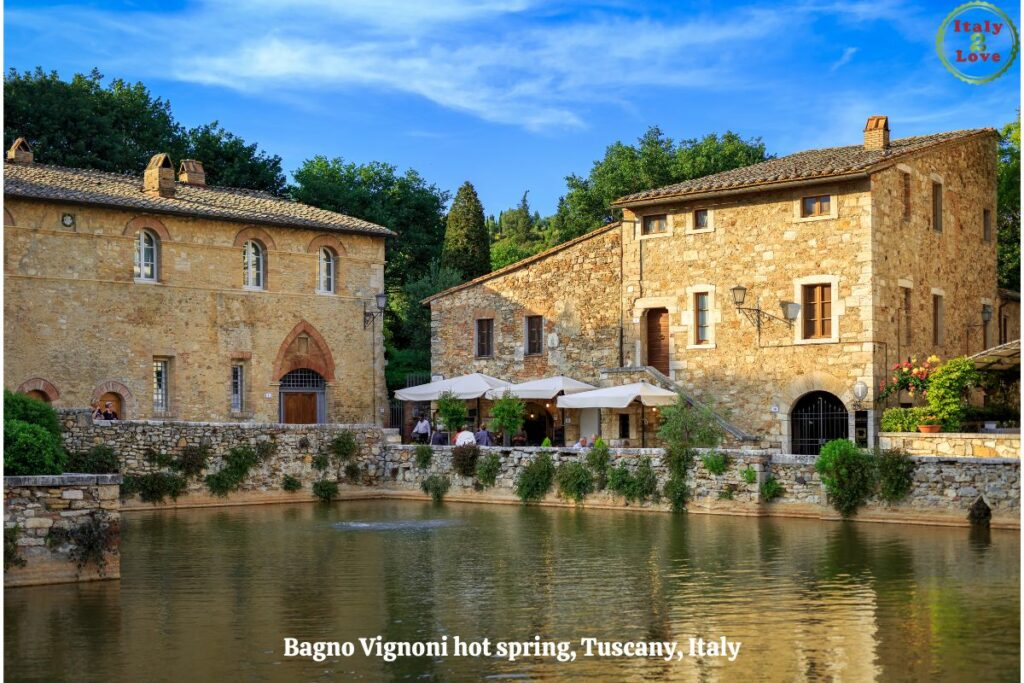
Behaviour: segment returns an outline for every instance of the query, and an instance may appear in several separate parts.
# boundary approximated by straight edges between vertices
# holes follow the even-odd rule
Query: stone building
[[[379,422],[386,402],[379,317],[364,325],[364,311],[376,311],[375,296],[382,291],[387,228],[259,192],[206,185],[201,162],[183,160],[177,179],[167,154],[154,155],[143,178],[34,163],[32,151],[22,139],[13,145],[4,168],[5,298],[4,382],[9,389],[26,392],[60,407],[80,407],[110,400],[121,418],[279,422]]]
[[[845,436],[872,443],[880,409],[872,397],[898,357],[938,355],[944,359],[996,345],[999,334],[1019,336],[1008,295],[1001,298],[996,283],[996,131],[986,128],[890,140],[888,117],[870,117],[862,144],[801,152],[754,165],[624,197],[615,202],[624,219],[581,238],[429,298],[432,314],[432,370],[448,376],[476,370],[516,382],[556,373],[603,385],[645,379],[713,404],[730,425],[732,436],[797,453],[816,453],[822,440]],[[599,428],[605,437],[636,443],[639,429],[658,420],[635,409],[603,412]]]

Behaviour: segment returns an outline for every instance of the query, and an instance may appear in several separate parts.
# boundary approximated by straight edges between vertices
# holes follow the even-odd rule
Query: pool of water
[[[813,521],[458,504],[435,505],[409,501],[365,501],[320,505],[279,505],[125,514],[120,581],[5,590],[4,671],[8,681],[315,681],[346,678],[369,680],[594,679],[753,680],[1017,681],[1020,675],[1019,533]],[[571,641],[579,656],[568,664],[549,658],[406,657],[390,663],[361,655],[325,659],[285,658],[283,640],[348,641],[379,635],[386,641],[535,640]],[[714,641],[722,636],[742,645],[736,660],[686,657],[669,662],[653,658],[586,658],[579,643],[582,638],[616,641],[680,641],[685,651],[692,636]]]

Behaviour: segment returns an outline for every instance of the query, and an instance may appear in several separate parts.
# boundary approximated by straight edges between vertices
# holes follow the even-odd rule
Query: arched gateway
[[[821,391],[815,391],[804,395],[794,404],[791,414],[792,453],[799,455],[816,455],[820,452],[821,446],[831,440],[848,438],[849,430],[849,415],[842,401],[832,393]]]

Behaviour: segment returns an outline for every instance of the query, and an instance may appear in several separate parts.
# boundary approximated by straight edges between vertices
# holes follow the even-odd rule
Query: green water
[[[128,514],[124,516],[121,581],[5,590],[4,674],[8,681],[243,681],[552,679],[735,681],[768,680],[1017,681],[1020,675],[1019,533],[791,520],[497,506],[368,501],[320,505],[268,506]],[[573,641],[578,660],[432,657],[404,658],[389,664],[360,654],[320,662],[283,658],[283,639],[347,641],[380,635],[391,641],[465,639]],[[579,639],[681,641],[687,652],[689,637],[721,638],[742,643],[736,660],[685,657],[682,661],[583,657]]]

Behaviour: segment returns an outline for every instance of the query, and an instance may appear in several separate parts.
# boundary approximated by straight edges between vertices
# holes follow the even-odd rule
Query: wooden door
[[[295,392],[283,393],[284,401],[284,422],[292,424],[317,424],[317,394],[313,392],[306,393]]]
[[[669,335],[668,328],[669,317],[666,309],[652,309],[647,312],[647,364],[657,369],[665,375],[669,375]]]

